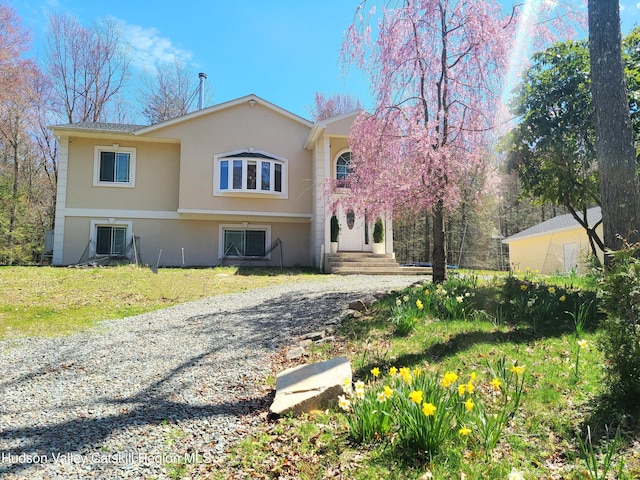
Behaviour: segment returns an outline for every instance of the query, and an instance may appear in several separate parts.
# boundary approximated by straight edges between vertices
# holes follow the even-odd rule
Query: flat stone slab
[[[276,395],[270,408],[271,414],[282,415],[290,413],[297,415],[315,410],[324,410],[343,393],[342,387],[347,377],[351,382],[352,374],[350,362],[346,357],[337,357],[326,361],[302,365],[285,370],[276,376]]]

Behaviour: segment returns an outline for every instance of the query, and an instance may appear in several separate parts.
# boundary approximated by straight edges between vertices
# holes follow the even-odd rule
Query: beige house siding
[[[180,163],[180,146],[175,144],[164,144],[104,139],[70,138],[66,198],[66,208],[96,208],[177,211],[178,203],[179,169]],[[108,146],[115,143],[120,147],[135,147],[136,155],[135,187],[103,186],[93,186],[95,146]]]
[[[62,264],[74,264],[82,262],[85,252],[89,247],[89,239],[91,235],[92,223],[121,225],[126,223],[131,224],[133,234],[139,237],[139,258],[143,264],[166,266],[213,266],[219,264],[219,242],[221,225],[251,228],[257,224],[231,222],[188,220],[149,219],[93,217],[67,217],[65,224],[65,239]],[[274,223],[269,225],[272,243],[278,238],[282,240],[284,246],[273,251],[270,259],[247,259],[242,263],[266,266],[279,266],[282,254],[284,264],[290,266],[309,266],[310,231],[308,224]]]
[[[565,254],[575,248],[577,253],[576,260],[578,273],[586,273],[586,258],[591,251],[586,233],[581,227],[577,227],[565,230],[550,232],[545,234],[517,239],[513,239],[508,242],[511,269],[515,271],[526,271],[527,269],[545,274],[552,274],[570,271],[572,267],[570,260]],[[595,231],[602,237],[602,226]],[[598,256],[602,259],[602,254]]]
[[[311,215],[313,187],[312,178],[312,154],[302,148],[311,128],[258,103],[253,106],[246,102],[221,111],[215,112],[162,128],[147,135],[154,137],[181,138],[181,150],[179,208],[182,211],[255,211],[258,202],[260,211]],[[288,198],[284,199],[266,195],[259,198],[234,195],[214,196],[213,192],[218,172],[214,172],[214,157],[218,155],[253,150],[287,160],[287,181]]]
[[[60,159],[53,261],[54,265],[69,265],[88,260],[95,252],[98,233],[102,250],[119,255],[122,227],[126,228],[128,239],[139,237],[139,261],[154,266],[216,266],[223,255],[223,230],[264,230],[267,250],[279,238],[284,246],[272,252],[269,259],[229,259],[230,262],[278,266],[320,266],[329,244],[329,219],[324,194],[326,179],[335,175],[335,156],[348,148],[347,136],[356,113],[345,114],[315,125],[256,96],[250,95],[152,126],[97,123],[52,126],[60,145]],[[220,191],[216,160],[245,152],[265,163],[264,155],[285,166],[282,192]],[[129,182],[100,183],[97,174],[98,148],[130,153],[133,167]],[[117,227],[110,231],[101,227]]]

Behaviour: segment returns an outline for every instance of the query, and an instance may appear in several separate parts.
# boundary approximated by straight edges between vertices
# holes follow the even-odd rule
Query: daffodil
[[[370,372],[373,376],[377,378],[380,374],[380,371],[378,367],[375,367],[371,369]]]
[[[586,348],[588,344],[589,343],[585,340],[583,339],[578,341],[578,344],[580,348]]]
[[[468,436],[472,431],[472,430],[468,428],[463,426],[463,427],[458,430],[460,431],[458,431],[461,436]]]
[[[495,379],[494,377],[490,383],[491,387],[492,385],[493,390],[500,390],[501,388],[502,383],[501,380],[496,377]]]
[[[403,380],[406,384],[411,384],[413,379],[413,377],[409,368],[405,367],[401,367],[399,371],[399,373]]]
[[[522,284],[520,287],[520,288],[522,291],[526,291],[528,287],[527,286],[526,284]]]
[[[424,306],[421,300],[419,299],[417,300],[416,301],[416,307],[420,310],[421,310],[425,307]]]
[[[450,371],[446,372],[441,382],[442,387],[447,387],[456,382],[458,378],[458,375],[454,372]]]
[[[384,386],[383,389],[384,394],[387,398],[391,398],[393,395],[393,389],[392,389],[388,386]]]
[[[525,480],[523,473],[519,471],[514,467],[511,471],[508,477],[508,480]]]
[[[472,372],[470,375],[470,381],[472,382],[476,380],[476,372]]]
[[[458,394],[459,396],[463,396],[465,394],[466,390],[466,386],[465,384],[461,384],[459,385],[458,386]]]
[[[395,366],[391,366],[389,370],[389,375],[392,377],[396,375],[398,371],[396,367]]]
[[[350,402],[345,396],[341,395],[338,397],[340,409],[341,408],[346,411],[350,409]]]
[[[464,298],[461,294],[460,296],[456,296],[456,300],[458,303],[462,303],[464,299]]]
[[[473,394],[475,388],[474,384],[470,381],[465,386],[466,390],[468,394]]]
[[[382,402],[386,401],[387,397],[384,391],[382,391],[377,394],[377,398],[378,402],[382,403]]]
[[[409,395],[410,400],[418,405],[422,403],[423,397],[423,392],[419,390],[417,391],[412,391]]]
[[[360,400],[364,399],[364,389],[360,389],[356,388],[355,390],[355,394],[356,398],[360,399]]]
[[[548,288],[548,291],[550,294],[554,294],[556,291],[555,287],[552,286]]]
[[[436,408],[433,404],[429,403],[423,403],[422,407],[422,411],[425,416],[432,416],[435,414]]]
[[[566,300],[566,296],[565,295],[561,295],[563,296],[559,297],[559,301],[562,302],[564,302]]]
[[[464,404],[467,411],[471,411],[474,407],[475,405],[472,399],[470,398],[468,398],[466,402]]]
[[[523,374],[525,367],[523,366],[514,365],[511,367],[511,371],[517,375],[519,375],[518,376]]]

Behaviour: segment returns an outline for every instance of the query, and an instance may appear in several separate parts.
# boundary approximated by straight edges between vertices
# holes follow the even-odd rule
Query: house
[[[579,273],[584,273],[591,250],[586,232],[582,226],[575,220],[571,214],[563,214],[555,217],[518,233],[503,240],[509,247],[509,256],[512,269],[524,271],[528,269],[546,274],[575,271]],[[589,225],[594,225],[602,219],[600,207],[594,207],[587,210],[587,220]],[[602,224],[595,230],[602,239]],[[599,258],[603,262],[603,253],[599,252]]]
[[[51,126],[59,144],[59,170],[52,264],[69,265],[96,259],[129,257],[152,266],[214,266],[248,261],[265,266],[323,266],[329,253],[331,213],[325,201],[325,180],[348,175],[350,156],[348,137],[351,126],[359,111],[343,114],[314,124],[255,95],[249,95],[150,126],[98,123],[85,123]],[[371,221],[356,217],[352,210],[337,211],[341,226],[340,251],[371,252]],[[388,255],[393,253],[391,225],[388,221],[385,248]]]

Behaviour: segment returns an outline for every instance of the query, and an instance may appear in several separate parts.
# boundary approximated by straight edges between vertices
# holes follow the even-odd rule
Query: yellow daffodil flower
[[[395,366],[391,366],[389,370],[389,375],[392,377],[396,375],[398,371],[396,367]]]
[[[432,416],[435,414],[436,408],[433,404],[429,403],[423,403],[422,407],[422,411],[425,416]]]
[[[378,402],[382,403],[382,402],[386,401],[387,397],[383,391],[382,391],[377,394],[377,398]]]
[[[456,382],[458,378],[458,375],[454,372],[450,371],[446,372],[441,382],[442,387],[447,387]]]
[[[493,378],[493,379],[490,383],[491,387],[492,385],[493,390],[500,390],[501,388],[502,382],[496,377],[497,378]]]
[[[378,367],[374,367],[374,368],[370,370],[370,372],[373,376],[377,378],[380,374],[380,371]]]
[[[525,367],[523,366],[513,365],[511,369],[511,371],[517,375],[522,375],[524,371]]]
[[[459,434],[462,436],[467,436],[472,432],[471,429],[468,428],[463,426],[463,427],[459,429]]]
[[[350,402],[345,396],[341,395],[338,397],[339,403],[339,407],[346,411],[350,409]]]
[[[425,307],[424,306],[421,300],[419,299],[417,300],[416,301],[416,307],[420,310],[421,310]]]
[[[422,403],[423,397],[423,392],[419,390],[417,391],[412,391],[409,395],[410,400],[418,405]]]
[[[384,395],[388,398],[391,398],[393,395],[393,389],[392,389],[388,386],[384,386],[383,391],[384,391]]]
[[[587,341],[583,339],[584,340],[579,340],[578,343],[579,347],[584,348],[586,348],[588,344],[588,342]]]

